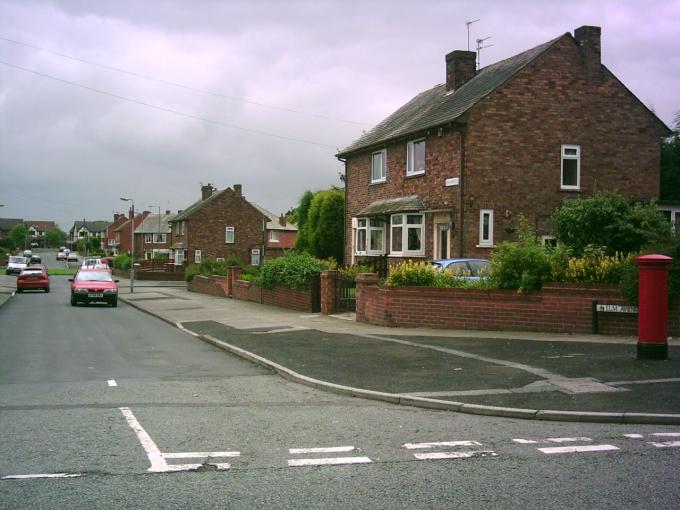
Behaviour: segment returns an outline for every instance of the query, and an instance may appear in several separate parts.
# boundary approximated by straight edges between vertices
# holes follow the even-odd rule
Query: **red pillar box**
[[[639,270],[639,294],[637,359],[667,359],[668,351],[667,332],[668,310],[668,271],[673,258],[657,254],[635,257]]]

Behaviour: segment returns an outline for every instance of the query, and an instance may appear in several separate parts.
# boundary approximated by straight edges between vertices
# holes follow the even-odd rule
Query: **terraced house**
[[[646,200],[658,198],[660,182],[660,138],[669,135],[671,130],[601,63],[600,27],[584,26],[524,52],[477,71],[474,52],[454,51],[445,56],[446,82],[419,94],[336,156],[345,162],[346,194],[345,223],[345,263],[388,254],[391,260],[464,256],[486,257],[500,241],[512,239],[520,213],[529,220],[546,240],[551,237],[549,217],[562,201],[591,195],[596,191],[616,191],[629,198]]]

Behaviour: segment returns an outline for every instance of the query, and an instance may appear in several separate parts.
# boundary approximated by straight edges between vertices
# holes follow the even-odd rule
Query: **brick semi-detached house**
[[[136,257],[142,257],[147,260],[151,259],[157,255],[164,255],[171,256],[173,240],[170,221],[177,215],[165,210],[165,214],[149,214],[139,226],[134,230],[135,240],[135,251]]]
[[[150,213],[150,211],[145,211],[134,214],[131,208],[129,211],[127,220],[121,223],[114,231],[114,237],[116,245],[116,250],[118,254],[130,254],[132,247],[132,229],[136,229],[145,219]],[[139,250],[135,246],[135,255],[140,254]]]
[[[550,238],[550,214],[565,200],[589,196],[598,191],[615,191],[631,199],[651,200],[659,197],[660,175],[660,139],[671,131],[600,62],[600,27],[583,26],[554,40],[476,71],[475,52],[455,51],[446,56],[446,82],[421,93],[337,155],[345,164],[346,195],[345,222],[345,263],[380,255],[390,255],[392,261],[407,258],[487,257],[499,242],[512,239],[520,213],[528,219],[539,235]]]
[[[264,258],[278,256],[294,245],[297,229],[296,225],[286,222],[284,216],[278,216],[247,200],[242,193],[242,186],[238,184],[218,191],[210,184],[201,187],[201,199],[182,211],[170,222],[173,226],[172,236],[175,263],[198,263],[205,259],[227,259],[233,257],[252,265],[259,265]]]

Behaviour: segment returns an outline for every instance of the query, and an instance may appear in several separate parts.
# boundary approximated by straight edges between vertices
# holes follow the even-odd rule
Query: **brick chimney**
[[[201,186],[201,190],[202,200],[205,200],[211,196],[214,190],[212,184],[208,183],[207,185],[203,185]]]
[[[240,184],[234,184],[233,187],[234,191],[237,196],[242,196],[242,185]]]
[[[579,44],[581,55],[583,65],[586,71],[586,76],[591,79],[600,80],[602,76],[601,61],[601,28],[597,26],[582,26],[574,30],[574,37]]]
[[[286,226],[287,222],[286,218],[284,214],[281,214],[279,218],[279,224],[282,226]]]
[[[476,53],[471,51],[456,50],[446,55],[446,90],[447,92],[456,90],[469,80],[475,76],[476,72]]]

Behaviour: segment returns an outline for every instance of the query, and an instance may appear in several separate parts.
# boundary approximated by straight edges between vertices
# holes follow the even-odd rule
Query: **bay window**
[[[395,214],[391,216],[391,254],[403,256],[414,255],[424,255],[424,214]]]
[[[357,224],[355,242],[355,253],[361,255],[380,255],[384,254],[385,238],[385,221],[379,218],[357,218]]]

